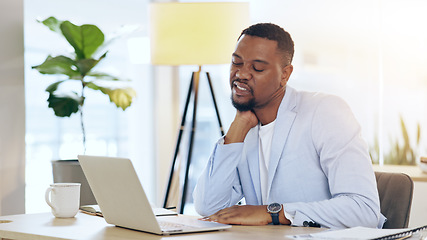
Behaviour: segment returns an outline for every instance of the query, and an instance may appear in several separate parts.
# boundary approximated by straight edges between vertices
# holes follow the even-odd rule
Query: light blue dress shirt
[[[347,104],[337,96],[299,91],[287,86],[285,95],[278,110],[271,148],[268,177],[268,203],[281,203],[286,213],[293,217],[292,225],[303,226],[304,221],[312,221],[329,228],[342,228],[360,226],[381,228],[386,218],[381,214],[377,187],[367,145],[361,136],[361,128]],[[220,210],[235,205],[244,197],[247,205],[262,205],[260,184],[258,127],[254,127],[248,133],[243,143],[222,144],[218,141],[193,193],[196,212],[204,216],[208,216]]]

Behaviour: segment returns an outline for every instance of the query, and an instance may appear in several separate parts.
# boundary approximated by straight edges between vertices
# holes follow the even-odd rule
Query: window
[[[95,24],[102,30],[107,37],[116,33],[123,26],[138,26],[137,30],[122,38],[110,45],[108,54],[99,67],[100,70],[132,80],[131,85],[136,90],[138,95],[131,107],[124,112],[110,103],[107,96],[88,90],[84,110],[84,119],[87,136],[87,154],[98,155],[128,157],[132,159],[149,195],[153,196],[152,156],[154,155],[152,141],[153,134],[151,128],[143,127],[152,125],[152,92],[151,69],[148,64],[135,63],[131,62],[129,52],[139,49],[129,49],[128,41],[147,37],[147,27],[148,1],[125,0],[121,1],[86,1],[82,0],[72,1],[60,1],[43,0],[39,1],[24,1],[25,23],[24,33],[25,39],[26,114],[26,213],[49,211],[49,207],[44,202],[44,191],[52,181],[51,160],[66,159],[76,159],[78,154],[83,154],[82,139],[79,115],[75,114],[68,118],[61,118],[54,116],[52,109],[48,108],[46,100],[48,96],[44,89],[53,81],[58,80],[56,76],[41,75],[30,67],[42,63],[48,55],[66,55],[70,47],[65,40],[36,20],[43,20],[48,17],[53,16],[61,20],[69,20],[77,25],[86,24]],[[149,56],[148,46],[142,46],[145,51],[137,54],[144,56]]]
[[[288,84],[302,90],[327,92],[343,97],[349,104],[362,127],[363,137],[368,141],[374,161],[389,164],[415,164],[421,155],[426,154],[425,141],[422,137],[417,145],[417,124],[421,126],[421,136],[425,135],[427,118],[426,110],[427,74],[427,35],[422,26],[427,21],[427,17],[423,12],[427,5],[424,1],[405,1],[401,0],[385,1],[341,1],[337,0],[325,1],[289,1],[269,0],[268,4],[255,0],[251,2],[251,17],[253,22],[275,22],[290,32],[295,42],[294,72]],[[405,126],[408,136],[402,128],[401,119]],[[413,159],[411,150],[415,153]],[[401,155],[397,157],[398,150]],[[407,156],[408,160],[403,159]]]

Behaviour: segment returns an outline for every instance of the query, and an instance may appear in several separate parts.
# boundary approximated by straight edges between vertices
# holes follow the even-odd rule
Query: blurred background
[[[79,115],[58,119],[47,106],[45,88],[57,78],[40,74],[30,67],[42,63],[48,54],[63,54],[71,49],[66,41],[37,21],[53,16],[61,20],[69,20],[76,24],[96,24],[107,36],[112,36],[122,27],[130,27],[134,30],[112,44],[107,57],[99,66],[103,71],[130,79],[137,96],[131,107],[124,112],[109,104],[106,96],[94,93],[88,98],[84,109],[87,139],[87,154],[98,155],[128,157],[132,159],[149,198],[154,205],[162,204],[183,106],[192,71],[197,71],[197,66],[167,67],[150,65],[149,20],[149,0],[62,0],[24,0],[25,95],[26,117],[25,147],[26,151],[26,213],[50,211],[43,198],[45,188],[52,182],[51,160],[72,159],[82,152]],[[369,145],[373,163],[416,165],[420,157],[426,154],[427,101],[427,33],[425,29],[427,2],[420,0],[262,0],[251,0],[250,5],[250,23],[271,22],[280,25],[291,34],[295,43],[294,71],[288,84],[299,90],[328,92],[344,98],[350,106],[362,127],[364,137]],[[202,77],[200,86],[197,129],[190,178],[190,193],[212,150],[214,144],[220,136],[206,81]],[[210,72],[225,132],[234,117],[235,111],[229,101],[230,93],[228,81],[229,64],[223,65],[205,65],[202,70]],[[185,212],[194,213],[189,196]]]

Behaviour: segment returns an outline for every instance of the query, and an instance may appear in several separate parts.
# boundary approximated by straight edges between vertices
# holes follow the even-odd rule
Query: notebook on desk
[[[79,161],[97,202],[107,223],[122,227],[161,235],[220,230],[229,228],[232,226],[223,224],[198,220],[193,217],[179,215],[177,216],[166,216],[156,217],[148,200],[131,161],[125,158],[119,158],[79,155],[78,157]]]

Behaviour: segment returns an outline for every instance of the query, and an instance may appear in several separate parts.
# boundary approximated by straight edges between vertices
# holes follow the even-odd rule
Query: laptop
[[[202,221],[190,216],[177,215],[173,216],[162,216],[156,217],[148,200],[130,159],[124,158],[79,155],[78,159],[98,204],[107,223],[130,229],[142,231],[160,235],[166,235],[182,233],[211,231],[218,230],[222,230],[232,227],[229,225],[212,222]]]

